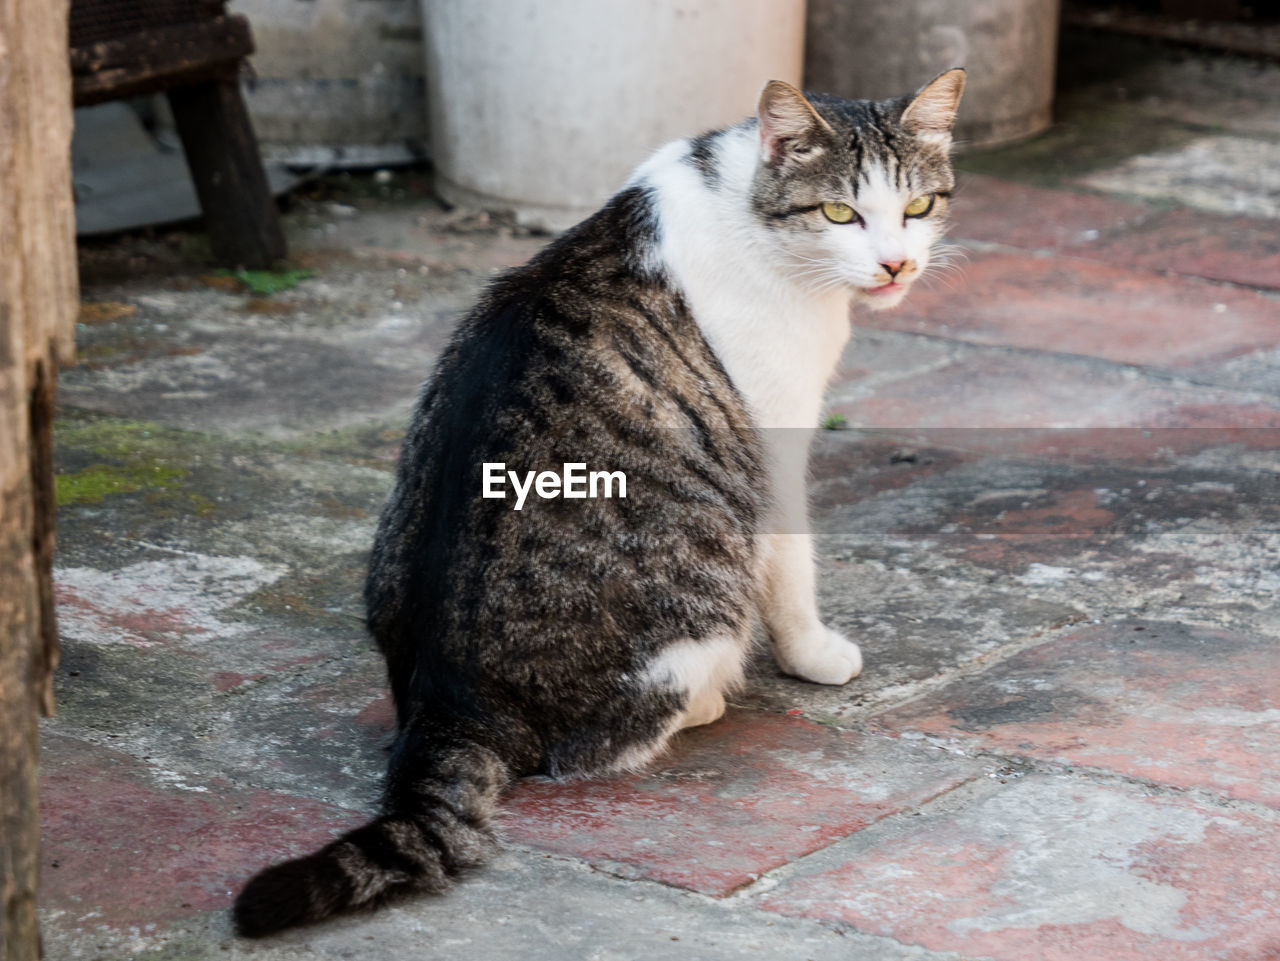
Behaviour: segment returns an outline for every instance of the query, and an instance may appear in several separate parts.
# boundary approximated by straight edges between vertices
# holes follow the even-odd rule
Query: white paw
[[[705,692],[690,703],[681,719],[680,728],[682,729],[700,726],[712,723],[722,717],[726,709],[726,705],[723,695],[718,691],[713,689]]]
[[[780,667],[786,673],[814,683],[843,686],[862,671],[862,657],[859,647],[834,630],[819,626],[815,631],[791,640],[789,644],[776,646],[776,656]]]

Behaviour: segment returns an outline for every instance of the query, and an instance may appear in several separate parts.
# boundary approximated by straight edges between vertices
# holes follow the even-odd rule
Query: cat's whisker
[[[926,272],[934,272],[959,277],[964,276],[964,270],[960,265],[947,263],[932,263],[926,268]]]
[[[840,289],[851,289],[857,285],[842,264],[829,258],[813,257],[798,253],[793,255],[795,263],[799,265],[794,270],[793,276],[804,283],[806,287],[815,293],[821,294]]]
[[[961,263],[967,263],[970,259],[970,253],[968,249],[956,244],[945,243],[935,245],[931,257],[931,262],[946,265]]]
[[[933,258],[928,265],[928,269],[936,268],[947,270],[961,270],[964,263],[963,259],[954,259],[949,256],[945,255],[944,256]]]
[[[933,246],[929,263],[921,275],[920,281],[938,279],[947,289],[956,290],[964,281],[963,265],[969,261],[969,251],[960,244],[939,242]]]
[[[796,259],[808,265],[799,267],[795,270],[793,276],[815,293],[824,293],[829,291],[852,286],[848,277],[837,265],[828,260],[816,258],[801,257]]]
[[[947,264],[962,263],[967,263],[969,259],[968,250],[952,245],[947,245],[940,248],[935,248],[931,253],[930,262]]]
[[[795,272],[794,276],[802,278],[809,277],[832,277],[843,276],[843,273],[833,266],[828,265],[826,266],[816,265],[812,267],[802,268]]]
[[[939,281],[949,290],[959,290],[964,281],[964,273],[957,267],[952,265],[931,263],[922,273],[918,282],[923,283],[935,280]]]

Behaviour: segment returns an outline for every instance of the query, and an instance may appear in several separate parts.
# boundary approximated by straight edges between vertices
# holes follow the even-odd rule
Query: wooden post
[[[258,144],[235,76],[171,88],[167,94],[199,200],[215,258],[230,267],[266,269],[285,256],[286,248],[282,228],[259,153]]]
[[[52,571],[53,528],[52,447],[53,404],[58,364],[71,358],[78,300],[70,164],[72,114],[67,39],[68,0],[0,0],[0,961],[33,961],[41,955],[35,909],[39,875],[39,830],[37,800],[38,714],[53,711],[52,673],[57,661],[57,637],[53,616]]]

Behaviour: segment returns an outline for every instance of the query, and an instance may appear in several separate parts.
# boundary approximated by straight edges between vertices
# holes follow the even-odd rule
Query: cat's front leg
[[[762,537],[758,581],[758,605],[763,622],[770,636],[777,662],[784,672],[815,683],[843,685],[861,672],[862,660],[858,646],[822,623],[817,608],[815,567],[812,539],[809,532],[806,469],[813,430],[778,428],[764,431],[773,499],[769,532]],[[804,411],[804,421],[817,420],[815,398],[814,411]]]
[[[784,672],[815,683],[842,685],[858,675],[862,667],[862,657],[857,645],[821,622],[817,609],[812,541],[808,533],[783,532],[767,534],[764,545],[760,589],[760,613],[771,638],[777,663]]]

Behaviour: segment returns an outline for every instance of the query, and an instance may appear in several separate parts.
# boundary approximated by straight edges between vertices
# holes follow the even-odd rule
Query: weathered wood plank
[[[248,22],[243,16],[222,16],[204,22],[159,28],[124,38],[72,49],[71,62],[74,78],[74,102],[79,107],[109,100],[161,91],[176,84],[187,84],[235,74],[243,58],[255,51]]]
[[[174,88],[167,93],[200,202],[214,257],[228,265],[262,270],[283,257],[286,250],[282,226],[259,155],[257,142],[235,78]]]
[[[71,357],[78,299],[70,170],[71,90],[67,48],[67,0],[0,0],[0,235],[0,961],[34,961],[40,954],[35,908],[39,877],[37,786],[38,713],[53,710],[52,670],[57,660],[57,638],[53,617],[51,566],[53,543],[51,440],[53,393],[58,363]]]

